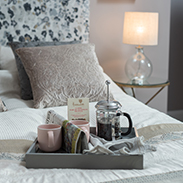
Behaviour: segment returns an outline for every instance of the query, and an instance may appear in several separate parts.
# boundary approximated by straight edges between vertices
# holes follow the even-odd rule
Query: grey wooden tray
[[[100,155],[82,154],[78,154],[66,153],[61,149],[58,151],[54,153],[47,153],[40,151],[37,147],[37,139],[36,139],[28,150],[25,156],[26,162],[26,167],[29,168],[69,168],[90,169],[143,169],[143,155]],[[133,128],[132,132],[127,136],[123,138],[131,138],[137,136],[138,136],[137,132],[135,128]],[[95,132],[95,128],[91,128],[91,132]]]

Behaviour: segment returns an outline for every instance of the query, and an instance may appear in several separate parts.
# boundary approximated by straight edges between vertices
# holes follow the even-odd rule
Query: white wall
[[[169,48],[170,5],[170,0],[90,0],[90,42],[95,43],[96,47],[96,52],[100,63],[106,73],[112,78],[116,77],[120,75],[123,76],[124,74],[124,66],[126,61],[131,55],[135,53],[135,45],[122,44],[123,23],[125,11],[136,11],[155,12],[159,12],[159,38],[157,46],[147,46],[143,48],[145,53],[153,63],[153,71],[152,76],[155,76],[163,78],[168,78],[168,70]],[[167,112],[167,87],[148,105],[159,110],[163,112]],[[136,89],[136,95],[138,99],[145,102],[158,89]]]

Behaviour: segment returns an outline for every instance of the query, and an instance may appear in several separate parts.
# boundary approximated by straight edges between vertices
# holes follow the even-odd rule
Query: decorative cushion
[[[73,41],[69,42],[12,42],[7,44],[12,48],[12,49],[15,56],[17,68],[18,69],[20,84],[21,92],[20,94],[22,99],[27,100],[31,100],[33,99],[31,86],[30,83],[29,79],[22,63],[21,60],[18,55],[17,55],[15,50],[19,48],[26,47],[32,47],[45,46],[62,45],[67,44],[71,44],[80,43],[80,41]]]
[[[15,50],[20,57],[23,63],[30,80],[33,92],[34,102],[34,108],[41,108],[64,105],[67,105],[67,98],[89,98],[89,101],[92,102],[102,100],[106,100],[107,96],[105,81],[103,71],[99,65],[97,57],[95,53],[95,46],[92,44],[74,44],[70,45],[65,45],[45,47],[36,47],[22,48]],[[113,98],[111,95],[111,99]]]

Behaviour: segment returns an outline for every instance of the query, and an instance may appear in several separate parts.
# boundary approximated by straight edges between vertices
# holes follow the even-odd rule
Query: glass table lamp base
[[[127,61],[125,67],[125,72],[128,77],[133,84],[143,84],[150,76],[152,72],[152,64],[150,60],[148,58],[144,53],[143,51],[143,47],[139,46],[135,48],[137,49],[137,50],[136,54],[132,55]]]

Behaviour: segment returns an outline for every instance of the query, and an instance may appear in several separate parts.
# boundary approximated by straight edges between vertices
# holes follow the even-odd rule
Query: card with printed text
[[[68,101],[68,120],[84,120],[89,121],[89,98],[69,98]]]

